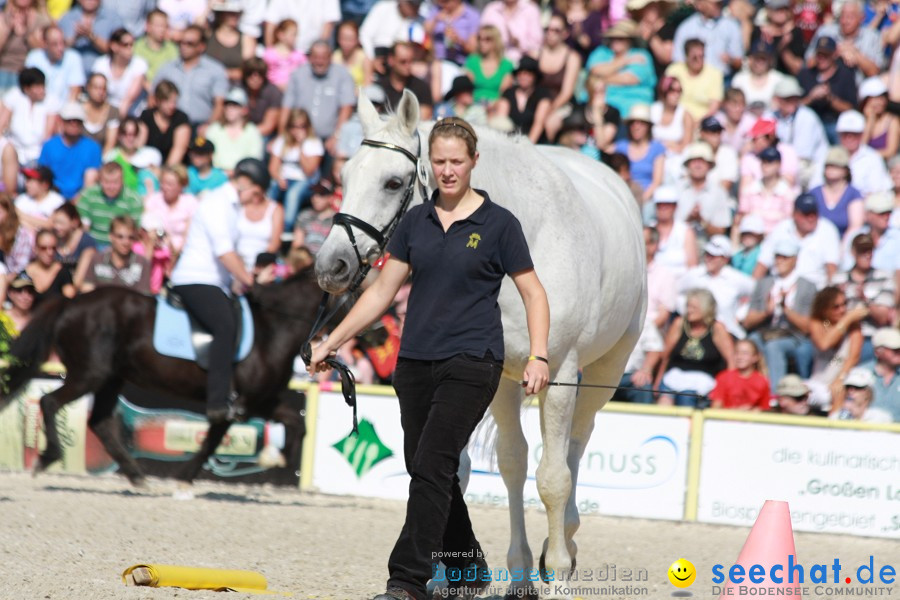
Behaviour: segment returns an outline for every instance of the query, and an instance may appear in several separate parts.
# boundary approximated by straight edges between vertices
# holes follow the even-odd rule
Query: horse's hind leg
[[[224,438],[232,422],[224,422],[218,421],[210,424],[207,434],[200,448],[197,452],[184,466],[176,476],[176,479],[184,484],[191,484],[199,473],[202,467],[213,454]]]
[[[567,452],[575,403],[575,389],[568,387],[551,387],[544,391],[541,406],[541,424],[543,447],[541,458],[536,473],[537,488],[546,509],[548,522],[548,536],[545,557],[545,567],[555,583],[566,580],[572,566],[572,559],[567,548],[565,533],[565,507],[573,487],[573,480],[567,462]],[[557,381],[576,381],[578,367],[575,355],[572,351],[566,358],[555,376]]]
[[[62,386],[55,390],[43,396],[40,401],[40,406],[42,411],[46,441],[46,448],[39,458],[34,470],[35,474],[45,470],[54,463],[62,458],[62,446],[60,441],[56,423],[56,417],[60,408],[86,394],[91,392],[94,388],[90,381],[80,380],[75,376],[67,376]]]
[[[577,397],[573,416],[567,463],[572,476],[572,489],[566,506],[565,517],[565,535],[567,548],[572,557],[574,563],[577,552],[577,546],[573,540],[580,524],[580,518],[577,507],[576,490],[580,463],[594,428],[596,414],[609,400],[615,391],[612,387],[618,385],[628,354],[622,358],[614,351],[603,358],[584,368],[583,381],[588,384],[610,386],[610,388],[581,388]]]
[[[524,511],[524,486],[527,476],[527,442],[522,431],[521,420],[523,393],[519,383],[504,377],[501,381],[490,409],[497,426],[497,437],[496,446],[497,464],[508,493],[510,525],[510,543],[507,555],[507,565],[510,572],[525,572],[533,567],[533,557],[527,540]],[[529,581],[516,581],[512,582],[506,598],[536,598],[535,588],[527,589]]]
[[[119,379],[113,379],[104,384],[95,394],[93,409],[88,424],[91,429],[98,437],[106,450],[118,465],[120,470],[135,487],[145,487],[146,483],[143,473],[134,458],[123,445],[114,415],[123,381]]]

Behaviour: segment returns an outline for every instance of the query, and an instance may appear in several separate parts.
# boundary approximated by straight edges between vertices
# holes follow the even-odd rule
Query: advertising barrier
[[[702,460],[700,469],[697,519],[704,522],[751,526],[756,519],[758,510],[766,499],[775,498],[789,502],[793,528],[802,531],[821,531],[880,537],[900,538],[900,432],[894,429],[856,424],[852,428],[840,422],[761,415],[752,420],[735,420],[735,414],[709,411],[703,420],[702,443]]]
[[[604,514],[680,520],[684,513],[690,427],[688,416],[663,416],[606,410],[597,414],[595,429],[581,462],[578,483],[579,510],[583,513],[600,512]],[[406,499],[409,480],[403,458],[403,439],[397,400],[389,389],[364,387],[358,394],[360,433],[358,438],[351,436],[348,411],[338,391],[321,390],[316,398],[315,441],[304,454],[312,457],[310,486],[323,493]],[[468,503],[506,506],[507,494],[491,451],[491,432],[496,428],[489,421],[480,427],[469,446],[472,469],[465,496]],[[535,474],[541,455],[539,412],[535,405],[523,408],[522,421],[526,439],[531,441],[528,457],[528,474],[524,498],[526,505],[543,509],[535,484]]]
[[[874,425],[808,417],[611,403],[596,415],[595,429],[581,461],[577,492],[579,512],[748,526],[756,520],[758,508],[770,498],[789,502],[794,529],[900,539],[900,424]],[[398,404],[390,386],[358,386],[359,436],[351,435],[351,413],[334,383],[314,385],[293,382],[291,388],[305,390],[306,435],[303,441],[302,465],[295,449],[288,468],[265,471],[256,463],[260,449],[269,442],[297,448],[299,439],[286,439],[281,425],[257,420],[233,425],[225,442],[205,467],[203,476],[231,481],[270,481],[331,494],[406,499],[409,480],[403,457],[403,440]],[[130,391],[122,398],[117,412],[126,445],[149,474],[168,476],[199,447],[206,430],[204,416],[163,404],[163,399]],[[17,470],[30,469],[44,445],[39,398],[61,384],[59,379],[35,379],[19,396],[0,410],[0,468]],[[115,470],[116,466],[86,426],[91,400],[85,397],[62,408],[57,419],[65,456],[54,470],[78,473]],[[468,447],[472,467],[465,498],[471,504],[506,506],[507,494],[492,454],[492,423],[480,425]],[[523,407],[521,424],[529,445],[525,505],[543,510],[534,480],[542,449],[537,404]]]

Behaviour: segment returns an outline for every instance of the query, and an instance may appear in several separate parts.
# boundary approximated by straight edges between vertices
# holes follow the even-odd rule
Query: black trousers
[[[406,466],[411,478],[405,523],[389,559],[389,586],[400,586],[419,600],[426,599],[426,585],[436,565],[443,561],[448,568],[464,569],[484,554],[474,534],[457,476],[460,454],[496,393],[502,370],[502,362],[494,360],[490,354],[484,358],[461,355],[438,361],[399,360],[392,380],[400,403]],[[463,553],[463,557],[451,557],[450,553]]]
[[[230,298],[218,286],[204,284],[173,286],[174,291],[180,295],[186,308],[213,337],[209,350],[209,365],[207,387],[207,408],[222,408],[226,406],[230,395],[235,348],[236,324]]]

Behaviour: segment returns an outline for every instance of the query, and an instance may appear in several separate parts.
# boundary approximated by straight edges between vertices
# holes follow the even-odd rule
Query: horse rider
[[[173,291],[180,295],[186,308],[213,337],[209,351],[209,366],[207,384],[207,416],[210,422],[232,421],[235,416],[232,389],[232,374],[235,351],[237,325],[230,294],[233,289],[242,293],[254,283],[254,278],[247,270],[235,247],[239,236],[238,219],[242,206],[264,198],[270,182],[268,171],[263,162],[257,159],[247,158],[238,162],[229,181],[221,186],[208,192],[192,218],[186,240],[180,256],[171,276]]]

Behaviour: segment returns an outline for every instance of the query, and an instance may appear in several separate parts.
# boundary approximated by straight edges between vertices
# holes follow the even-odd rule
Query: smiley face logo
[[[667,573],[670,581],[674,586],[681,588],[686,588],[693,584],[696,577],[696,570],[693,564],[684,558],[680,558],[673,563],[669,568]]]

